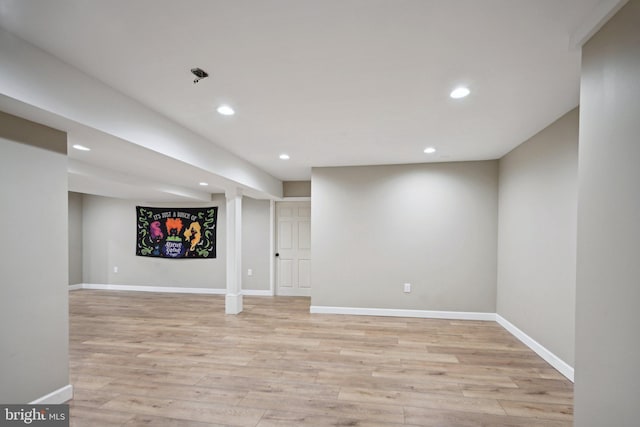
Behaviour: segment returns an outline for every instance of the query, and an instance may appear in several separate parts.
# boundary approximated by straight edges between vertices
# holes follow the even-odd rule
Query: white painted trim
[[[496,322],[517,338],[563,375],[571,381],[574,382],[574,368],[569,365],[557,356],[536,341],[521,330],[498,314],[495,314]]]
[[[136,291],[148,292],[171,293],[207,294],[222,295],[226,295],[226,289],[204,288],[163,287],[153,286],[114,285],[104,284],[79,284],[69,286],[69,290],[89,289],[98,290]],[[270,290],[257,290],[243,289],[241,294],[251,296],[274,296],[273,292]]]
[[[56,390],[29,403],[30,405],[41,404],[62,404],[72,399],[73,397],[73,385],[69,384]]]
[[[269,286],[271,295],[275,295],[275,263],[276,259],[275,255],[276,251],[275,242],[275,201],[270,199],[269,216],[270,214],[269,227],[269,250],[268,254],[269,264]]]
[[[377,316],[402,317],[421,318],[449,319],[454,320],[472,320],[495,321],[495,313],[471,312],[443,311],[419,310],[392,309],[370,308],[339,307],[319,306],[310,306],[310,313],[325,314],[343,314],[354,315]]]
[[[256,290],[242,289],[242,294],[246,296],[274,296],[272,291],[270,290]]]
[[[600,0],[594,7],[570,36],[570,48],[579,49],[598,31],[629,1],[627,0]]]
[[[225,193],[226,201],[226,286],[225,313],[230,314],[238,314],[243,310],[242,297],[242,220],[243,198],[241,189],[237,188],[234,190],[230,190]]]
[[[81,289],[106,290],[129,291],[155,292],[164,293],[178,293],[201,294],[213,294],[224,295],[227,289],[203,288],[175,287],[149,286],[119,285],[110,284],[81,284]]]

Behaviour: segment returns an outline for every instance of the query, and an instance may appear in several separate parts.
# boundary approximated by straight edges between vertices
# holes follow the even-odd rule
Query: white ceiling
[[[492,159],[499,158],[577,105],[579,100],[580,50],[569,43],[572,35],[600,0],[180,0],[0,0],[0,26],[103,82],[253,164],[280,180],[309,180],[312,166],[387,164]],[[69,156],[105,169],[202,191],[195,183],[210,176],[197,168],[182,164],[184,182],[162,180],[167,164],[151,150],[146,150],[75,123],[65,123],[71,140],[93,142],[102,149],[99,160],[72,150]],[[447,95],[456,85],[469,85],[471,96],[455,101]],[[222,102],[233,106],[238,114],[232,117],[220,117],[214,110]],[[211,76],[194,85],[190,68],[198,66],[209,72]],[[427,156],[422,150],[429,145],[437,148],[437,154]],[[292,157],[284,162],[277,156],[284,151]],[[140,170],[140,164],[159,166]]]

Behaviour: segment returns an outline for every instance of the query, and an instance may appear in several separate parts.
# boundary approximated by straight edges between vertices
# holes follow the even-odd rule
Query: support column
[[[227,227],[226,234],[226,254],[227,258],[226,269],[226,287],[225,310],[225,314],[238,314],[243,311],[242,282],[241,248],[242,232],[242,193],[240,189],[225,192],[226,198],[226,223]]]

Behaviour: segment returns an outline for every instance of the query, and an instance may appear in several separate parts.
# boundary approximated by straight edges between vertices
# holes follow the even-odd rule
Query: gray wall
[[[170,204],[148,203],[89,195],[83,195],[83,282],[91,284],[114,284],[121,285],[187,287],[194,288],[226,288],[225,233],[225,199],[221,197],[209,203],[188,203]],[[136,239],[136,218],[135,205],[152,206],[179,207],[219,206],[217,225],[217,258],[204,260],[200,259],[190,259],[170,260],[157,258],[141,257],[135,255]],[[114,267],[118,267],[118,272],[114,273]]]
[[[272,256],[272,252],[270,245],[270,202],[267,200],[257,200],[243,196],[242,205],[242,285],[243,289],[258,290],[270,290],[270,261]],[[248,276],[248,269],[252,270],[252,276]]]
[[[0,403],[28,403],[69,384],[68,356],[68,264],[66,134],[0,113],[0,199],[2,203],[0,222],[4,225],[2,233],[3,243],[0,247],[0,269],[2,273],[0,293]],[[12,127],[12,139],[23,140],[22,135],[38,138],[38,147],[47,146],[49,150],[4,139],[8,126]],[[30,133],[35,125],[37,132]]]
[[[283,181],[283,197],[311,197],[311,181]]]
[[[323,306],[495,312],[496,295],[498,178],[498,161],[383,166],[318,168],[312,169],[312,252],[313,264],[312,287],[312,305]],[[403,293],[404,282],[410,282],[414,287],[410,294]]]
[[[637,426],[640,416],[640,238],[640,0],[631,0],[583,48],[581,89],[577,265],[575,426]]]
[[[207,288],[222,289],[226,287],[226,231],[225,196],[216,195],[211,203],[187,203],[169,204],[149,203],[87,195],[83,195],[83,283],[170,287]],[[171,260],[136,256],[135,205],[178,207],[218,206],[217,257],[211,260],[191,259]],[[243,197],[243,288],[248,289],[269,290],[269,202],[255,200]],[[249,267],[253,270],[253,276],[249,277],[246,272]],[[113,272],[117,265],[118,273]]]
[[[497,313],[513,324],[571,366],[574,365],[575,295],[577,201],[578,183],[578,109],[574,109],[508,154],[499,161],[499,215]]]
[[[82,270],[82,194],[73,192],[68,192],[68,213],[69,235],[69,285],[71,285],[83,283]]]

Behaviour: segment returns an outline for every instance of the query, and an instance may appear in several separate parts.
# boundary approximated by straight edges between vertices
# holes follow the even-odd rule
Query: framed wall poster
[[[216,230],[218,207],[192,208],[161,208],[136,206],[137,232],[136,255],[141,256],[177,259],[192,258],[216,258]]]

